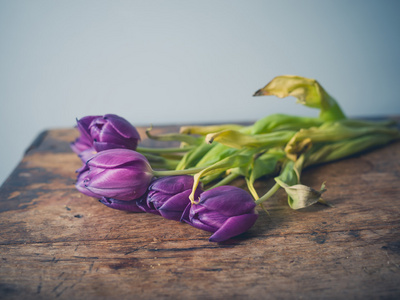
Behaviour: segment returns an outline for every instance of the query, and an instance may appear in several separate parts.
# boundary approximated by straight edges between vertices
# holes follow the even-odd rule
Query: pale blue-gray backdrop
[[[253,92],[264,85],[276,75],[295,74],[318,79],[328,92],[338,100],[347,114],[351,117],[400,114],[398,90],[400,82],[400,17],[400,1],[379,0],[285,0],[281,1],[233,0],[163,1],[78,0],[44,1],[0,0],[0,154],[1,160],[0,183],[4,181],[21,158],[25,149],[43,129],[74,126],[76,118],[92,114],[117,113],[136,125],[244,121],[254,120],[271,113],[282,112],[305,115],[317,115],[316,111],[301,107],[292,99],[281,100],[274,97],[252,97]]]

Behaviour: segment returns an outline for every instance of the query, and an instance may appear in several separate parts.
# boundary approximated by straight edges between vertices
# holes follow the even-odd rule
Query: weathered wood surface
[[[324,198],[335,205],[332,209],[318,204],[302,211],[293,211],[287,206],[285,193],[279,191],[266,205],[270,215],[260,210],[260,217],[250,231],[224,244],[208,243],[209,233],[152,214],[128,213],[107,208],[96,200],[80,194],[74,187],[75,175],[74,171],[80,167],[80,160],[69,150],[69,144],[78,134],[73,128],[46,131],[33,143],[19,165],[0,189],[0,299],[7,299],[207,299],[376,299],[399,299],[400,292],[400,143],[394,143],[386,147],[345,160],[312,168],[303,173],[303,183],[318,188],[323,180],[328,188]],[[272,180],[257,183],[261,192],[272,185]]]

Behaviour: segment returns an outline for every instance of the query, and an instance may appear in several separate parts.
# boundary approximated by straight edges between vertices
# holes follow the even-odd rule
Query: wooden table
[[[303,174],[303,183],[317,188],[325,180],[328,190],[323,197],[335,207],[316,205],[300,211],[289,209],[284,191],[278,192],[266,205],[270,215],[262,211],[255,225],[249,232],[223,244],[208,243],[209,233],[178,222],[167,220],[152,214],[124,212],[108,208],[94,199],[80,194],[74,187],[76,169],[80,168],[80,159],[69,149],[69,143],[79,135],[75,129],[59,129],[43,132],[29,148],[18,166],[0,189],[0,299],[269,299],[400,299],[400,142],[393,143],[386,147],[345,160],[308,169]],[[273,185],[272,180],[256,183],[261,193]],[[177,129],[172,127],[157,128],[161,132]],[[150,145],[150,141],[145,140],[143,145]]]

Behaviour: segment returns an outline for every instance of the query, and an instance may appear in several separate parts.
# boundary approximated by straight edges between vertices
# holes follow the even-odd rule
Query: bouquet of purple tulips
[[[245,232],[253,226],[258,217],[256,206],[261,205],[282,187],[288,195],[288,205],[293,209],[300,209],[319,202],[327,205],[321,194],[326,191],[324,183],[319,190],[300,184],[301,171],[306,167],[343,158],[379,145],[383,145],[400,138],[400,134],[391,122],[371,122],[347,119],[337,103],[315,80],[296,76],[278,76],[263,88],[256,92],[254,96],[273,95],[280,97],[294,96],[304,105],[320,109],[320,115],[316,118],[293,116],[278,114],[268,116],[248,126],[229,124],[209,126],[183,126],[179,133],[154,136],[148,129],[147,134],[149,138],[165,141],[178,141],[181,145],[176,148],[144,148],[139,145],[141,138],[135,127],[122,117],[111,114],[100,116],[87,116],[76,121],[80,136],[70,146],[84,163],[77,173],[76,188],[85,195],[96,198],[110,208],[133,212],[148,212],[169,219],[187,223],[196,228],[212,232],[209,241],[222,242]],[[276,183],[266,194],[259,196],[254,186],[255,181],[272,175]],[[246,178],[247,190],[229,184],[238,177]]]

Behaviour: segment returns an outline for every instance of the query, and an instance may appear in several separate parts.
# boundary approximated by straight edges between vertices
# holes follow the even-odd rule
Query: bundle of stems
[[[326,190],[323,182],[319,191],[300,183],[301,173],[304,168],[341,159],[377,147],[387,144],[400,138],[400,133],[394,121],[369,121],[350,119],[346,117],[336,100],[328,94],[316,80],[297,76],[285,75],[276,77],[264,87],[257,91],[254,96],[272,95],[281,98],[289,96],[295,96],[300,104],[321,110],[318,117],[293,116],[284,114],[275,114],[267,116],[248,126],[237,124],[227,124],[207,126],[182,126],[180,132],[155,136],[151,134],[151,128],[146,132],[149,138],[164,141],[179,141],[181,146],[174,148],[138,148],[137,150],[146,156],[154,168],[179,171],[194,174],[193,192],[189,198],[195,204],[194,191],[200,182],[208,188],[229,184],[238,177],[243,177],[256,203],[261,205],[282,187],[287,193],[289,206],[294,209],[304,208],[317,202],[326,203],[321,196]],[[272,176],[276,182],[272,188],[263,195],[259,195],[254,187],[255,180]]]

